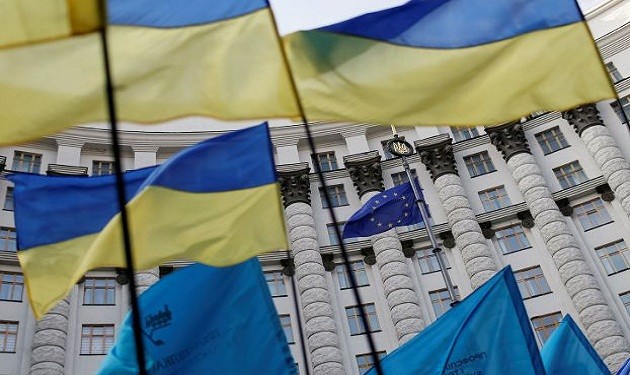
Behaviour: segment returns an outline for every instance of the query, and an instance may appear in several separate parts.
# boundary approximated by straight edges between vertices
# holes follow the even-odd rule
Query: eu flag
[[[384,232],[395,227],[404,226],[421,223],[423,220],[419,209],[416,204],[412,186],[410,182],[408,182],[386,190],[371,198],[362,206],[360,210],[354,213],[346,223],[343,232],[343,238],[366,237]],[[422,200],[422,192],[420,197]]]

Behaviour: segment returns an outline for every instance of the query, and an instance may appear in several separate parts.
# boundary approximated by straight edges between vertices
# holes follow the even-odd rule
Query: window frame
[[[39,174],[41,172],[42,160],[43,156],[44,155],[26,151],[14,150],[14,153],[11,171]],[[25,169],[21,167],[25,164],[24,159],[25,156],[31,156],[32,160],[27,162],[28,167]]]
[[[114,161],[102,160],[92,160],[92,176],[101,176],[113,174],[115,173],[115,163]],[[109,165],[109,168],[107,168],[109,172],[107,173],[103,173],[103,168],[102,168],[105,164]],[[99,173],[95,173],[98,169]]]
[[[464,127],[458,127],[450,126],[451,133],[453,137],[454,143],[459,142],[475,138],[480,136],[479,131],[476,126]]]
[[[292,321],[291,314],[279,314],[278,317],[286,339],[288,344],[295,344],[295,334],[294,336]],[[288,331],[290,334],[290,338],[287,334]]]
[[[344,184],[336,184],[327,186],[328,194],[331,199],[332,207],[339,207],[348,206],[349,204]],[[321,187],[317,189],[319,191],[322,208],[325,209],[329,208],[326,201],[324,193],[324,189],[325,188]],[[336,196],[337,202],[334,201]]]
[[[327,151],[325,152],[321,152],[316,154],[318,164],[322,172],[327,172],[332,171],[340,169],[339,168],[335,152],[333,151]]]
[[[504,185],[497,186],[477,192],[479,197],[485,212],[490,212],[507,207],[511,206],[512,203],[506,190]],[[490,199],[489,193],[494,193],[492,192],[496,192],[497,198]],[[500,204],[497,208],[496,202],[502,203],[502,202],[506,201],[505,204]],[[488,207],[491,203],[494,207]],[[484,201],[484,197],[487,198]]]
[[[362,305],[365,310],[368,323],[368,328],[364,327],[362,321],[360,314],[359,305],[347,306],[345,308],[345,314],[348,325],[350,336],[356,336],[365,334],[369,332],[370,333],[380,332],[381,330],[375,303],[366,303]],[[355,327],[357,331],[353,333],[353,327]],[[349,315],[350,311],[354,314]]]
[[[600,260],[601,264],[608,276],[610,276],[622,272],[626,271],[630,269],[630,251],[624,240],[620,239],[594,248],[596,254]],[[606,266],[615,263],[604,262],[603,258],[610,259],[612,254],[618,254],[624,261],[626,268],[622,269],[616,269],[616,266],[613,272],[609,272],[609,267]],[[606,257],[602,257],[601,251],[612,247],[618,244],[623,244],[623,247],[615,252],[609,252],[603,255]]]
[[[495,230],[495,236],[494,236],[500,251],[501,251],[502,255],[506,255],[531,248],[532,246],[530,241],[526,234],[523,226],[519,223],[515,223],[510,225],[504,226]],[[500,245],[503,243],[510,243],[508,242],[502,242],[502,240],[508,238],[513,237],[511,236],[507,236],[499,237],[499,233],[506,230],[518,227],[524,238],[527,243],[527,246],[522,247],[518,249],[505,252],[503,246]],[[514,237],[519,234],[514,234]]]
[[[19,329],[19,321],[4,320],[0,320],[0,327],[5,329],[0,329],[0,353],[16,353]],[[13,337],[13,341],[9,341],[11,337]],[[15,329],[12,329],[14,325]]]
[[[355,276],[355,280],[357,283],[357,287],[369,286],[370,284],[364,260],[358,260],[356,261],[351,261],[350,264],[352,271]],[[345,264],[340,264],[335,267],[335,270],[340,289],[341,290],[351,289],[352,288]],[[355,268],[354,265],[361,265],[361,268]],[[362,274],[365,277],[357,277]]]
[[[621,301],[625,308],[629,316],[630,314],[630,291],[625,291],[627,292],[620,293],[619,296]]]
[[[563,316],[560,311],[556,311],[551,313],[537,316],[531,318],[530,321],[534,330],[537,339],[541,345],[544,345],[545,343],[561,323]],[[559,319],[555,323],[551,324],[546,324],[539,326],[536,325],[537,322],[547,318],[555,317],[555,316],[559,315]],[[549,326],[553,328],[549,332]],[[545,332],[543,334],[541,337],[541,332]]]
[[[283,272],[279,270],[270,270],[268,271],[263,271],[264,275],[270,294],[272,298],[281,297],[288,297],[288,292]],[[276,294],[277,290],[277,285],[282,285],[281,289],[284,291],[284,294]],[[273,279],[269,279],[267,275],[274,275]],[[273,291],[270,285],[274,286]],[[279,280],[282,282],[280,283],[276,282]],[[274,283],[270,284],[271,280]],[[279,275],[279,278],[275,277]]]
[[[614,222],[601,198],[597,197],[588,201],[573,206],[573,212],[584,232],[586,232]],[[596,216],[605,219],[599,223],[593,223],[592,216]],[[584,222],[586,220],[593,225],[586,227]],[[589,209],[585,208],[589,204],[593,207]],[[604,215],[600,214],[604,211]],[[582,218],[586,219],[583,221]]]
[[[372,353],[363,353],[355,355],[357,365],[360,375],[367,373],[374,365],[372,361]],[[386,351],[376,351],[379,361],[386,356]],[[364,359],[366,360],[364,364],[359,361]]]
[[[13,212],[14,210],[14,187],[8,185],[5,193],[5,197],[3,205],[3,210]],[[6,206],[10,203],[10,207],[9,208]]]
[[[589,179],[581,165],[578,160],[574,160],[574,161],[564,164],[553,169],[554,174],[560,185],[563,190],[576,186],[588,181]],[[583,180],[573,184],[568,184],[569,177],[573,180],[577,181],[583,178]],[[564,168],[572,168],[572,171],[565,171]],[[578,169],[575,168],[577,165]],[[561,172],[561,175],[558,173]],[[579,176],[579,178],[576,177]]]
[[[391,174],[392,182],[394,186],[398,186],[403,184],[407,182],[409,182],[408,177],[405,171],[401,171],[403,172],[396,172]],[[404,176],[401,179],[400,176]]]
[[[115,278],[109,277],[86,277],[83,285],[82,306],[116,306],[116,282]],[[103,291],[104,302],[100,303],[96,302],[97,291]],[[105,281],[106,285],[100,286],[95,284],[100,281]],[[87,300],[88,295],[91,291],[91,302]],[[108,297],[110,295],[109,291],[111,291],[111,303]],[[91,285],[87,284],[94,283]]]
[[[4,252],[17,253],[17,237],[15,228],[0,226],[0,244],[4,245],[5,243],[10,244],[12,243],[12,246],[7,246],[10,248],[8,249],[4,246],[0,246],[0,252]],[[10,249],[12,247],[13,250]]]
[[[570,146],[559,126],[555,126],[535,134],[535,138],[544,155],[549,155],[558,151],[568,148]],[[557,148],[553,148],[551,142],[556,141],[559,147]]]
[[[22,273],[16,272],[4,271],[0,271],[0,301],[9,302],[23,302],[24,286],[24,277]],[[7,290],[7,298],[2,298],[3,294],[2,291],[5,289],[5,285]],[[11,298],[16,294],[15,290],[18,289],[19,297]],[[12,278],[5,281],[5,276],[11,276]]]
[[[79,345],[79,356],[87,356],[106,355],[114,344],[115,338],[115,324],[82,324],[81,329],[81,333]],[[96,353],[93,346],[94,338],[102,338],[102,349],[100,352]],[[89,338],[88,349],[89,347],[89,352],[84,352],[84,339]],[[95,335],[93,330],[97,328],[103,328],[103,335]],[[85,329],[90,328],[89,334],[86,334]],[[111,337],[111,341],[106,340]],[[107,330],[111,328],[111,331]]]
[[[495,172],[496,172],[496,168],[493,163],[488,151],[485,150],[480,152],[463,156],[463,160],[466,167],[471,178],[475,178],[481,176]],[[481,171],[480,166],[483,166],[483,171]],[[474,160],[477,156],[479,160]]]
[[[523,300],[531,299],[534,298],[552,293],[552,291],[544,275],[542,268],[538,265],[526,268],[514,271],[514,275],[520,292]],[[525,276],[521,278],[520,276],[527,272],[533,271],[534,270],[540,270],[539,274],[533,275],[533,277],[529,277]],[[535,282],[537,288],[545,289],[547,290],[537,293],[530,287],[532,280]],[[524,289],[528,290],[528,295],[524,295],[523,290]],[[540,280],[544,283],[544,287],[541,288]]]
[[[432,308],[436,318],[440,317],[451,309],[453,301],[450,296],[448,289],[444,288],[433,290],[428,292]],[[457,286],[454,286],[455,297],[460,301],[460,296],[459,291]],[[440,307],[440,311],[436,308],[439,306]]]
[[[422,248],[418,248],[415,253],[421,273],[424,275],[442,271],[441,270],[437,258],[436,254],[433,253],[433,247],[424,247]],[[451,268],[447,258],[444,253],[443,259],[447,270]],[[432,268],[431,264],[432,265],[436,265],[436,269],[425,271],[423,268],[423,262],[427,264],[427,269]],[[419,253],[424,253],[420,257]]]

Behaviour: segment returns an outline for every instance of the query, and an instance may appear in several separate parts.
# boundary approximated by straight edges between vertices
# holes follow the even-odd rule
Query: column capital
[[[517,122],[511,122],[503,125],[490,127],[485,127],[485,131],[489,136],[491,143],[502,153],[503,157],[506,162],[513,156],[520,153],[531,153],[521,124]]]
[[[349,155],[343,157],[344,164],[357,190],[359,197],[360,197],[369,192],[375,191],[380,192],[384,190],[384,187],[381,164],[381,157],[377,150],[364,153]]]
[[[562,112],[562,117],[572,125],[577,134],[581,136],[584,130],[593,126],[605,126],[601,118],[596,105],[591,103],[566,111]]]
[[[452,139],[446,134],[443,134],[414,142],[415,147],[420,156],[422,162],[429,172],[431,177],[434,182],[439,177],[446,174],[458,174],[457,167],[455,161],[452,144]]]
[[[294,203],[302,202],[311,205],[310,194],[310,181],[309,177],[310,167],[308,163],[304,162],[302,163],[287,164],[277,166],[277,173],[284,206],[285,208]]]

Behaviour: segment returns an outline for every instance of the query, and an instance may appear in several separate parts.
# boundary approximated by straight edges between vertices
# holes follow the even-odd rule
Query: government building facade
[[[567,313],[574,318],[610,369],[615,371],[630,354],[630,137],[622,112],[630,118],[630,4],[621,0],[610,0],[586,15],[620,99],[586,105],[564,112],[535,113],[518,122],[492,127],[397,127],[398,135],[414,146],[414,153],[408,160],[419,181],[431,214],[431,221],[459,297],[463,299],[503,267],[512,265],[538,344],[542,346]],[[346,240],[346,246],[370,326],[365,327],[361,321],[320,183],[312,164],[320,164],[337,218],[342,225],[366,201],[383,190],[407,181],[400,159],[388,153],[385,143],[393,137],[390,127],[365,124],[311,124],[318,152],[312,159],[303,125],[275,120],[270,125],[290,244],[289,251],[260,256],[266,279],[300,373],[325,374],[362,374],[373,364],[365,335],[371,331],[380,355],[390,353],[450,309],[451,301],[423,224],[396,228],[372,237]],[[95,372],[115,340],[129,306],[126,277],[120,269],[100,269],[89,272],[63,301],[37,322],[31,313],[17,257],[12,185],[2,178],[0,188],[0,374],[89,374]],[[107,124],[77,127],[32,143],[0,148],[0,163],[4,172],[17,171],[55,175],[93,176],[114,173]],[[184,147],[254,122],[223,123],[196,117],[155,126],[122,125],[123,167],[128,170],[159,164]],[[139,293],[186,261],[181,261],[137,273]]]

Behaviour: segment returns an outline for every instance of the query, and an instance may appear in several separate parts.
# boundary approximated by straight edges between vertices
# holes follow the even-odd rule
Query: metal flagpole
[[[395,125],[391,125],[392,131],[394,138],[387,143],[387,147],[389,152],[397,156],[401,157],[404,170],[412,187],[416,203],[420,211],[421,217],[425,225],[426,230],[433,249],[432,251],[438,262],[440,270],[453,305],[458,302],[454,287],[451,280],[450,276],[447,271],[443,257],[442,249],[438,245],[436,238],[431,225],[429,222],[429,217],[424,198],[420,191],[419,185],[416,178],[412,175],[410,167],[408,162],[407,157],[413,154],[413,147],[407,142],[399,137],[394,126]]]

